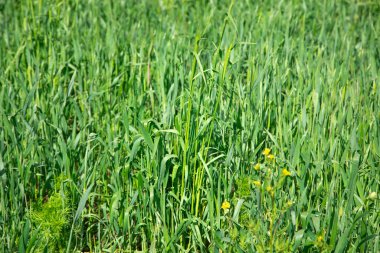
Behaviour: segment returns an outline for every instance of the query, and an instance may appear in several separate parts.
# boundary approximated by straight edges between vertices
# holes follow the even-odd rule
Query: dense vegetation
[[[0,0],[0,250],[4,252],[131,252],[138,251],[165,252],[380,252],[380,204],[377,195],[380,189],[380,2],[359,0],[226,1],[34,0]]]

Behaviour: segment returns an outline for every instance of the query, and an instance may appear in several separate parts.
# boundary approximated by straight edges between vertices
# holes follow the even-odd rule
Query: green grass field
[[[380,64],[380,1],[374,0],[207,1],[130,0],[0,0],[0,252],[330,252],[380,252]]]

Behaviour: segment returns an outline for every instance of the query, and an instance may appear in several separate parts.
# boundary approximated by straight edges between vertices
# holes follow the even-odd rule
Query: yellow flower
[[[323,236],[321,235],[317,237],[317,242],[319,243],[323,242]]]
[[[339,211],[338,213],[339,217],[342,217],[344,213],[344,211],[342,207],[341,208],[340,206]]]
[[[272,154],[270,154],[266,157],[270,160],[274,160],[275,158],[276,157]]]
[[[375,200],[377,197],[377,193],[375,192],[371,192],[368,197],[370,200]]]
[[[266,156],[268,156],[270,154],[271,150],[269,148],[265,148],[262,154]]]
[[[230,203],[228,201],[224,201],[222,204],[221,208],[224,210],[228,210],[230,207]]]
[[[253,183],[256,187],[261,187],[261,182],[257,180],[254,180]]]
[[[274,198],[274,191],[273,187],[269,186],[267,186],[266,189],[272,198],[273,196]]]
[[[291,172],[289,171],[285,168],[282,170],[282,175],[285,176],[291,176]]]
[[[257,163],[254,167],[255,170],[258,171],[260,169],[261,165],[260,163]]]
[[[287,200],[286,207],[288,208],[292,206],[293,205],[293,201],[289,200],[288,202]]]

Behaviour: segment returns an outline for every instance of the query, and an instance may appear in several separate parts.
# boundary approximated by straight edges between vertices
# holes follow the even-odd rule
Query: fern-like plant
[[[68,225],[69,217],[69,209],[67,206],[68,199],[62,190],[57,190],[62,181],[62,177],[57,177],[55,191],[49,198],[46,202],[39,201],[33,205],[29,212],[29,217],[33,226],[32,234],[37,233],[37,242],[34,248],[34,252],[41,252],[46,250],[51,251],[58,251],[61,249],[60,244],[63,243],[59,240],[64,237],[62,234],[64,227]]]

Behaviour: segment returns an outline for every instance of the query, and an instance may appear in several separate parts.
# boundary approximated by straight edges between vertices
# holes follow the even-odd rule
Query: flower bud
[[[377,199],[377,193],[375,192],[371,192],[368,197],[370,200],[374,200]]]

